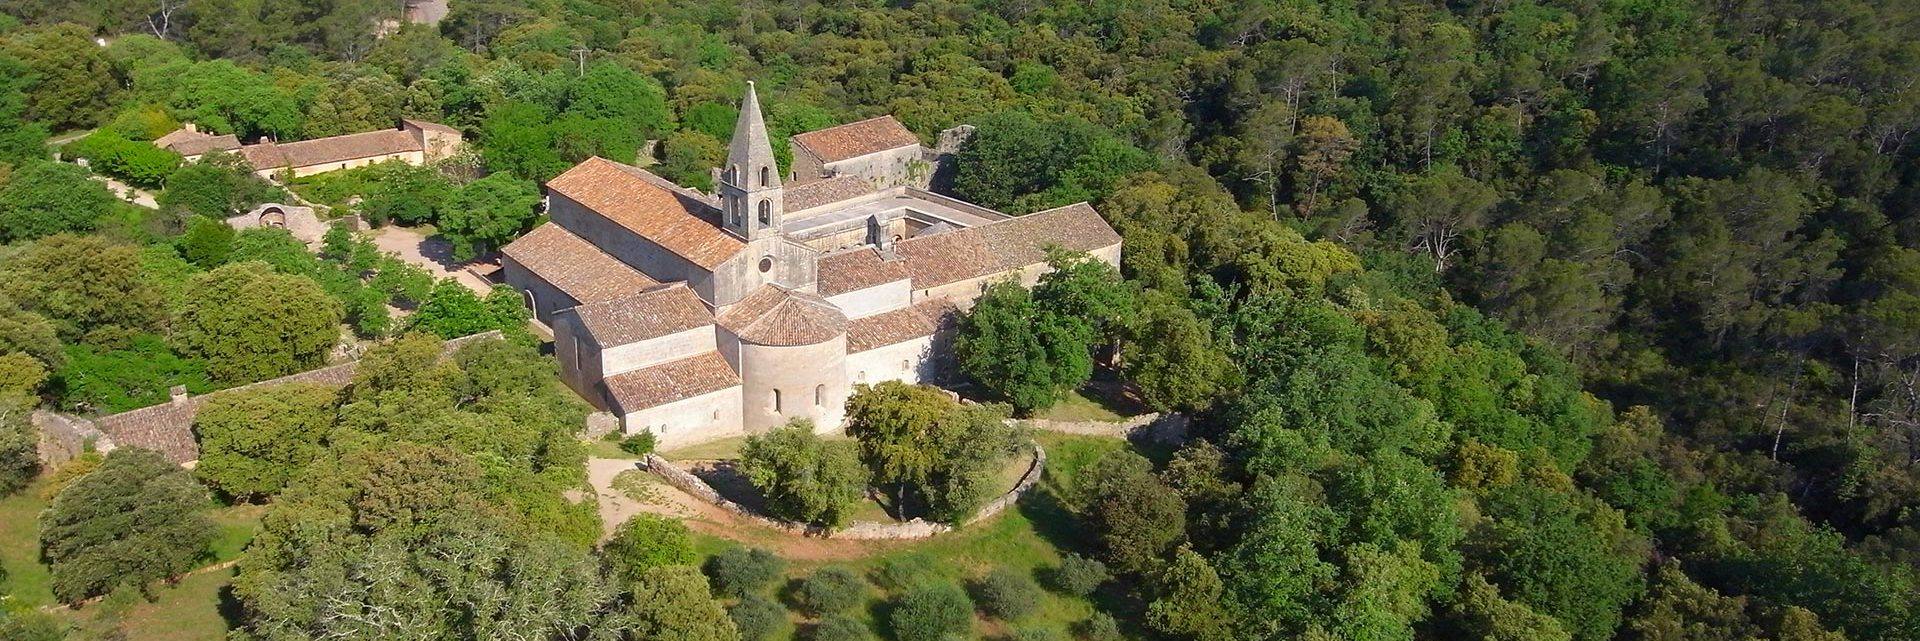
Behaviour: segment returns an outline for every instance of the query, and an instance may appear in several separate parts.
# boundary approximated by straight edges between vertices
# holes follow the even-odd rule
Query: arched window
[[[736,200],[727,202],[731,220],[733,225],[738,226],[743,223],[743,217],[742,213],[743,207],[739,201]]]
[[[760,168],[760,187],[767,187],[770,183],[770,168],[765,166]]]
[[[745,186],[740,183],[742,178],[740,166],[734,164],[729,170],[726,182],[739,186]]]
[[[782,412],[782,407],[781,392],[777,389],[772,389],[771,394],[772,409],[776,413]]]
[[[819,406],[824,405],[826,389],[824,384],[816,385],[814,403],[816,407]]]
[[[758,211],[758,219],[760,224],[765,225],[771,224],[771,203],[770,199],[764,199],[760,201]]]

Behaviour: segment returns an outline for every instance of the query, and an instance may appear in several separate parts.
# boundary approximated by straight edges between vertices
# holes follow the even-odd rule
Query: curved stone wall
[[[690,472],[655,454],[649,453],[645,458],[646,468],[673,486],[698,498],[763,525],[789,534],[851,540],[900,540],[921,539],[952,531],[955,527],[918,518],[904,522],[855,521],[836,531],[801,523],[770,518],[754,512],[722,496],[708,484]],[[1037,443],[1027,469],[1015,486],[984,506],[962,526],[970,525],[992,517],[1015,505],[1020,497],[1036,485],[1044,471],[1047,454]]]

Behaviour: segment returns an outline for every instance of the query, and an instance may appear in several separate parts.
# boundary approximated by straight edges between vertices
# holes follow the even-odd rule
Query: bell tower
[[[782,182],[761,112],[754,83],[749,80],[729,147],[726,166],[722,168],[718,187],[723,203],[724,228],[750,241],[779,235],[784,214]]]

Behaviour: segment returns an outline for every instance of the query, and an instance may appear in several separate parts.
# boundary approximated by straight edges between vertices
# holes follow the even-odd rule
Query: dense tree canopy
[[[1117,626],[1174,637],[1270,638],[1646,639],[1681,629],[1712,637],[1915,639],[1917,448],[1920,312],[1915,3],[1896,0],[1429,3],[1113,3],[940,1],[903,4],[455,0],[444,24],[373,37],[397,3],[366,0],[255,5],[227,0],[142,4],[96,0],[19,0],[0,9],[0,179],[36,170],[45,133],[107,123],[127,138],[187,119],[219,132],[293,139],[418,116],[463,128],[480,150],[462,165],[542,181],[592,153],[638,164],[704,190],[746,79],[756,80],[777,135],[891,112],[928,143],[954,124],[977,126],[937,185],[1018,214],[1088,199],[1122,233],[1141,324],[1109,325],[1090,307],[1048,308],[1041,294],[994,290],[972,316],[971,369],[988,393],[1035,411],[1103,364],[1147,404],[1192,412],[1197,443],[1126,476],[1133,490],[1163,484],[1187,505],[1179,536],[1189,551],[1132,572]],[[76,404],[72,390],[122,386],[84,398],[139,397],[193,369],[193,362],[164,364],[166,321],[193,269],[166,241],[165,256],[91,248],[49,260],[53,239],[2,252],[0,336],[55,372],[42,392]],[[98,229],[125,243],[178,232],[72,182],[25,201],[54,213],[7,239]],[[321,283],[362,337],[380,336],[386,299],[346,270],[241,233],[233,253]],[[939,411],[902,409],[864,416],[877,429],[863,458],[887,479],[932,479]],[[486,434],[475,421],[411,418],[374,393],[353,402],[352,434]],[[718,604],[695,603],[683,628],[638,628],[726,633]]]
[[[868,478],[853,449],[845,444],[823,441],[809,421],[796,421],[765,434],[750,436],[741,451],[740,461],[747,478],[766,497],[768,512],[782,518],[829,527],[843,525],[858,501],[862,501]]]
[[[947,523],[963,523],[998,490],[990,486],[1006,456],[1025,444],[1025,436],[1004,423],[1004,408],[956,404],[938,390],[891,381],[858,388],[847,404],[847,432],[857,440],[859,459],[867,466],[872,483],[889,488],[894,498],[892,509],[896,517],[905,519],[909,500],[915,501],[915,511],[924,510],[934,518]]]
[[[0,240],[12,241],[39,238],[63,232],[89,232],[117,203],[105,185],[89,179],[86,170],[71,165],[47,162],[34,162],[18,167],[0,186]]]
[[[274,273],[267,263],[249,261],[225,266],[197,277],[176,323],[175,339],[184,352],[207,360],[208,373],[217,380],[233,382],[260,380],[311,369],[323,363],[339,337],[338,326],[344,316],[337,303],[309,279]]]
[[[121,585],[138,586],[154,579],[182,573],[195,567],[216,533],[213,524],[202,512],[207,501],[206,492],[186,472],[153,451],[127,447],[109,454],[99,468],[64,487],[40,518],[40,546],[43,555],[52,562],[54,594],[70,603],[101,594]]]

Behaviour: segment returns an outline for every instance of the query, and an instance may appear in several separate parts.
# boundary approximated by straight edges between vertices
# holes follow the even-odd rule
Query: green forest
[[[169,384],[211,391],[317,365],[326,350],[247,334],[236,320],[271,308],[285,331],[381,341],[418,329],[448,337],[519,323],[511,291],[483,299],[412,273],[341,236],[316,258],[273,233],[233,233],[208,221],[272,198],[276,189],[218,157],[186,165],[145,143],[187,121],[246,140],[320,138],[420,118],[461,128],[476,151],[435,172],[382,166],[289,185],[314,201],[356,203],[369,221],[435,225],[471,254],[498,247],[533,226],[536,184],[593,155],[639,164],[689,187],[710,189],[747,82],[755,81],[782,161],[790,134],[891,113],[928,143],[956,124],[978,128],[953,159],[952,195],[1015,214],[1089,201],[1125,238],[1120,271],[1063,252],[1040,287],[994,286],[962,321],[957,358],[977,388],[1021,417],[1047,410],[1092,379],[1119,379],[1151,408],[1194,418],[1186,446],[1098,456],[1056,490],[1072,529],[1055,583],[1095,604],[1095,614],[1068,628],[976,627],[965,608],[1022,601],[1032,582],[991,577],[970,595],[949,586],[910,591],[871,619],[814,626],[804,639],[988,639],[1736,641],[1920,640],[1920,140],[1920,4],[1905,0],[1172,0],[864,1],[454,0],[440,25],[402,25],[392,0],[0,0],[0,481],[21,488],[36,476],[26,409],[121,410],[163,400]],[[596,552],[590,520],[558,500],[582,455],[560,433],[575,408],[539,381],[512,380],[497,397],[475,391],[497,362],[547,374],[518,341],[435,368],[408,339],[382,347],[422,360],[299,407],[237,408],[320,428],[271,477],[184,477],[132,456],[53,502],[75,508],[121,482],[164,500],[271,504],[233,585],[239,639],[309,638],[322,594],[370,612],[422,609],[417,592],[489,609],[419,616],[420,628],[327,628],[340,638],[730,639],[748,628],[705,591],[671,525],[636,520]],[[128,205],[53,152],[160,195],[157,210]],[[32,612],[0,607],[0,632],[38,641],[62,637]],[[153,579],[195,566],[191,549],[146,564]],[[399,326],[385,309],[417,302],[432,313]],[[106,594],[112,585],[78,579],[60,599]],[[179,515],[180,539],[198,542],[208,526]],[[435,564],[473,558],[481,576]],[[840,518],[796,496],[797,512]]]

